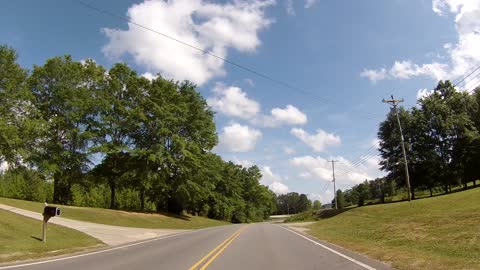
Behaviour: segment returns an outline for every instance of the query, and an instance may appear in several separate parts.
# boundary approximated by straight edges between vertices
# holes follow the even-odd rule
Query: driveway
[[[155,229],[124,227],[99,224],[75,220],[59,217],[53,217],[48,222],[77,230],[96,238],[109,245],[119,245],[142,240],[188,231],[188,230]],[[34,212],[2,204],[0,204],[0,209],[6,210],[15,213],[38,220],[43,220],[43,217],[41,213]]]

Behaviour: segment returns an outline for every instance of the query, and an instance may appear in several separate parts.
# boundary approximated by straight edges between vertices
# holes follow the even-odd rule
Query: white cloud
[[[308,172],[303,172],[299,174],[299,177],[304,178],[310,178],[313,176]]]
[[[379,156],[364,156],[366,157],[361,157],[359,161],[353,162],[343,157],[335,157],[334,159],[338,161],[335,165],[335,169],[337,182],[343,190],[361,182],[367,179],[371,180],[384,174],[379,171]],[[304,156],[302,157],[296,157],[290,160],[290,163],[301,170],[304,178],[311,178],[326,181],[332,181],[332,165],[327,159],[320,157]]]
[[[306,0],[306,2],[304,6],[306,9],[307,7],[307,9],[312,7],[316,4],[318,0]]]
[[[214,96],[207,99],[207,102],[213,110],[224,114],[228,116],[249,120],[252,124],[264,127],[278,127],[284,125],[302,125],[308,122],[307,115],[294,106],[292,105],[287,105],[284,109],[280,108],[273,108],[270,112],[270,114],[260,114],[260,105],[257,101],[250,99],[247,95],[241,88],[233,86],[228,87],[220,83],[218,83],[213,90]]]
[[[384,80],[387,76],[387,70],[384,68],[383,68],[379,70],[374,70],[364,69],[364,71],[362,71],[360,75],[361,77],[365,77],[367,78],[374,83],[378,82],[376,81]]]
[[[271,190],[278,195],[283,194],[285,194],[289,192],[289,187],[284,184],[280,182],[274,182],[268,186],[270,190]]]
[[[418,100],[431,95],[434,91],[433,90],[425,89],[419,89],[417,93],[417,100]]]
[[[437,80],[444,79],[450,79],[465,75],[472,69],[480,64],[480,24],[480,0],[432,0],[432,8],[434,12],[441,16],[449,12],[455,15],[455,22],[458,39],[455,44],[449,43],[443,45],[443,48],[448,56],[448,63],[433,62],[424,64],[416,64],[409,60],[399,61],[395,62],[387,74],[386,69],[374,70],[364,70],[361,75],[368,78],[373,82],[385,79],[409,79],[413,77],[424,76],[430,77]],[[468,90],[472,89],[478,81],[472,80],[459,87]]]
[[[295,16],[296,14],[294,7],[294,3],[293,0],[286,0],[285,2],[285,6],[287,14],[291,16]]]
[[[262,176],[261,183],[265,185],[269,185],[275,182],[277,182],[281,181],[281,178],[273,173],[270,166],[263,166],[261,169]]]
[[[155,80],[154,79],[158,78],[158,75],[152,74],[154,73],[147,72],[145,74],[144,72],[141,76],[151,81]]]
[[[331,133],[328,133],[321,129],[318,129],[316,134],[312,135],[302,129],[298,128],[293,128],[290,133],[312,148],[315,152],[323,152],[328,147],[333,146],[337,146],[341,144],[341,140],[340,137],[335,135]]]
[[[241,52],[253,52],[260,46],[261,42],[258,36],[260,31],[267,28],[272,22],[265,14],[264,9],[274,4],[274,0],[256,1],[236,1],[225,3],[214,3],[204,0],[146,0],[141,3],[132,5],[127,12],[127,17],[133,22],[155,30],[198,48],[223,58],[227,58],[228,49],[235,49]],[[118,58],[125,54],[131,55],[137,64],[143,66],[151,73],[160,73],[164,76],[180,80],[188,79],[200,85],[217,76],[225,75],[224,64],[222,60],[174,41],[151,31],[146,30],[129,23],[127,30],[105,28],[103,31],[109,40],[102,50],[104,54],[112,58]]]
[[[288,193],[289,189],[285,184],[281,182],[282,178],[278,175],[274,174],[269,166],[265,166],[261,168],[262,175],[261,184],[268,186],[271,190],[277,194],[283,194]]]
[[[254,165],[254,163],[252,161],[243,159],[239,159],[236,157],[234,157],[231,161],[236,164],[240,165],[246,168],[248,168]]]
[[[299,109],[292,105],[287,105],[285,109],[279,108],[275,108],[271,110],[269,115],[261,114],[252,119],[251,118],[251,123],[257,125],[264,127],[272,127],[270,128],[279,127],[285,125],[301,125],[306,124],[308,119],[306,114],[300,111]]]
[[[302,125],[307,123],[307,118],[306,114],[305,114],[295,107],[291,105],[287,105],[285,109],[277,108],[275,108],[271,110],[271,114],[274,120],[280,123],[290,125]]]
[[[245,152],[252,151],[255,147],[257,141],[262,137],[262,133],[258,130],[236,123],[230,125],[223,128],[223,132],[219,136],[219,147],[228,151],[235,152]]]
[[[217,84],[213,91],[215,96],[207,99],[207,103],[211,106],[213,110],[220,112],[228,116],[236,117],[244,119],[250,119],[254,117],[260,111],[260,107],[259,103],[254,100],[250,99],[245,92],[243,92],[241,88],[232,86],[228,87],[221,84]]]
[[[286,147],[283,148],[284,153],[290,155],[295,153],[295,149],[291,147],[286,146]]]

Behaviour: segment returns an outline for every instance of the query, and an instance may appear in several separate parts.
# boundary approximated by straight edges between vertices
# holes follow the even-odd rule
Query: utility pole
[[[397,108],[398,103],[404,102],[404,99],[398,100],[400,99],[394,99],[393,95],[392,94],[391,99],[387,100],[383,99],[382,101],[391,105],[396,115],[401,137],[401,144],[403,155],[404,164],[405,170],[405,174],[407,187],[408,199],[409,203],[411,200],[411,192],[409,175],[408,166],[405,147],[405,143],[403,133],[399,116]]]
[[[327,162],[331,162],[332,164],[332,174],[333,178],[332,182],[334,183],[334,195],[335,205],[335,209],[338,209],[337,197],[336,194],[336,182],[335,175],[335,171],[334,167],[335,168],[334,164],[339,161],[334,160],[330,160]]]

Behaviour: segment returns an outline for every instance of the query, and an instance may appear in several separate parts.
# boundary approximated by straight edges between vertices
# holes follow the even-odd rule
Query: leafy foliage
[[[196,90],[196,86],[189,82],[176,82],[159,77],[151,81],[140,76],[125,64],[116,64],[107,71],[90,59],[82,63],[73,60],[70,56],[54,57],[41,66],[35,66],[29,74],[16,63],[16,52],[3,45],[0,49],[0,110],[0,159],[8,162],[11,169],[3,175],[0,184],[1,196],[83,206],[146,211],[159,211],[179,214],[183,212],[236,222],[260,221],[268,217],[276,209],[275,194],[259,183],[262,176],[257,166],[247,168],[225,161],[211,151],[218,141],[212,112],[204,99]],[[300,209],[310,208],[311,202],[304,196],[299,196]],[[46,191],[26,192],[33,186],[46,186]],[[22,173],[16,173],[16,168],[22,169]],[[53,186],[53,195],[49,193]],[[35,196],[36,192],[43,195]]]

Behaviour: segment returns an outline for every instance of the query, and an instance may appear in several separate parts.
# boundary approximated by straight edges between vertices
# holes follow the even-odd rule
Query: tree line
[[[267,187],[260,184],[261,173],[257,166],[247,168],[223,160],[211,151],[218,141],[215,124],[213,119],[214,113],[192,83],[168,80],[161,77],[151,80],[141,77],[126,64],[118,63],[108,70],[91,60],[75,61],[69,56],[50,58],[44,64],[27,71],[18,64],[16,51],[7,46],[0,46],[0,161],[6,161],[10,167],[0,178],[0,196],[52,202],[64,204],[147,211],[183,212],[236,222],[258,221],[267,217],[276,209],[276,196]]]
[[[402,125],[406,148],[411,188],[409,192],[414,200],[417,192],[426,191],[432,196],[437,192],[450,193],[453,187],[461,185],[464,190],[468,188],[467,184],[473,182],[473,186],[477,185],[476,181],[480,178],[480,108],[480,87],[471,93],[458,90],[450,81],[440,81],[432,92],[426,96],[418,99],[417,105],[409,109],[402,107],[398,108],[399,117]],[[337,196],[339,207],[354,205],[363,206],[367,200],[385,202],[386,197],[396,195],[398,190],[405,190],[405,177],[404,164],[402,156],[400,133],[395,113],[391,111],[384,121],[380,123],[378,134],[381,169],[388,173],[386,177],[368,181],[357,185],[343,192],[338,189]]]
[[[275,214],[280,215],[296,214],[313,209],[314,210],[318,210],[322,207],[320,201],[316,200],[312,202],[307,196],[306,194],[300,194],[296,192],[288,192],[290,193],[278,195],[276,198],[276,210]]]

